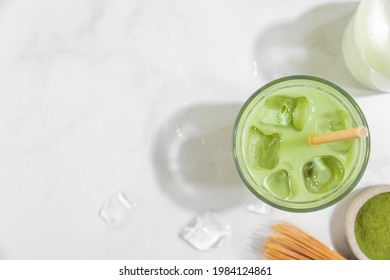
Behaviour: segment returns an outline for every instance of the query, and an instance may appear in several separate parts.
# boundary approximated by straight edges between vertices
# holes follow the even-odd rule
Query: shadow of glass
[[[357,90],[359,95],[364,94],[367,89],[355,80],[348,70],[344,62],[342,52],[342,40],[344,31],[353,14],[356,10],[359,2],[354,2],[350,3],[335,3],[317,7],[309,11],[295,21],[291,21],[277,24],[265,30],[259,37],[255,46],[255,59],[258,69],[258,73],[267,80],[271,80],[284,76],[300,74],[312,75],[322,77],[342,86],[347,86]]]
[[[208,105],[188,106],[182,111],[178,113],[160,130],[155,139],[153,156],[155,172],[160,186],[171,199],[183,206],[198,210],[210,209],[217,210],[233,207],[243,202],[247,196],[248,192],[240,179],[233,163],[231,143],[231,137],[234,121],[242,104],[229,104],[227,105]]]

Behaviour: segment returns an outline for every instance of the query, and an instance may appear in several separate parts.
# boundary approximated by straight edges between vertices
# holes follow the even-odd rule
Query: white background
[[[263,0],[164,0],[54,0],[13,0],[0,3],[0,259],[256,259],[261,257],[260,245],[264,227],[281,220],[294,223],[346,256],[351,257],[343,232],[343,216],[353,194],[337,205],[321,211],[305,214],[289,213],[273,209],[266,215],[249,213],[245,208],[246,200],[252,196],[240,180],[232,163],[230,138],[233,121],[241,105],[259,87],[275,78],[293,74],[309,74],[328,79],[342,87],[355,97],[366,115],[371,130],[372,150],[369,166],[358,188],[390,182],[390,158],[388,124],[390,95],[370,91],[354,80],[344,65],[341,52],[341,41],[344,28],[359,4],[355,1]],[[180,231],[201,211],[211,211],[232,230],[224,246],[205,252],[198,251],[179,238]],[[109,229],[99,215],[103,202],[119,190],[138,204],[119,228]]]

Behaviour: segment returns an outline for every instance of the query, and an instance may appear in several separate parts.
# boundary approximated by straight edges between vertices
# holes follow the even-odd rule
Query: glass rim
[[[371,144],[370,137],[370,133],[365,139],[365,143],[360,145],[365,149],[358,153],[365,152],[361,156],[362,163],[358,170],[355,178],[351,180],[347,187],[343,188],[341,193],[340,193],[335,197],[318,205],[313,205],[316,201],[304,202],[293,202],[288,205],[300,205],[301,207],[296,208],[291,206],[281,205],[268,199],[258,192],[247,179],[240,165],[238,153],[238,148],[236,144],[238,136],[238,129],[243,115],[246,111],[248,107],[257,96],[275,85],[291,81],[316,82],[329,87],[346,98],[347,102],[349,102],[362,124],[369,129],[366,119],[360,107],[352,97],[352,96],[339,86],[325,79],[314,76],[306,75],[293,75],[279,78],[267,83],[255,91],[246,101],[242,106],[236,117],[233,128],[232,139],[233,160],[239,175],[246,186],[255,196],[264,202],[276,208],[291,212],[311,212],[323,209],[333,205],[341,200],[345,197],[356,187],[364,173],[367,166],[370,153],[370,148]],[[302,207],[306,205],[308,207]]]

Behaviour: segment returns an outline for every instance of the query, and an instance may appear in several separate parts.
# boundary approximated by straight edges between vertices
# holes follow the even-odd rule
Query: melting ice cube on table
[[[196,216],[180,233],[180,237],[191,245],[196,249],[201,251],[205,251],[222,246],[225,242],[228,237],[230,230],[230,226],[227,224],[222,222],[211,212],[206,212]]]
[[[137,206],[135,202],[128,198],[123,192],[117,192],[107,198],[103,203],[101,208],[99,212],[99,215],[105,222],[108,228],[115,228],[119,226],[124,223],[128,216],[134,209]]]
[[[263,169],[272,169],[277,165],[278,161],[278,157],[280,141],[280,134],[275,133],[270,135],[265,134],[256,127],[253,126],[249,128],[248,135],[248,158],[250,163],[254,168]]]

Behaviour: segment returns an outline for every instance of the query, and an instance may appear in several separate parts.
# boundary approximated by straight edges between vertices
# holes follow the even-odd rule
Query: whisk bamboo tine
[[[270,253],[275,252],[273,253],[277,254],[293,259],[307,259],[306,257],[298,252],[289,249],[288,247],[280,246],[280,240],[276,239],[274,238],[276,237],[269,237],[265,242],[264,249],[265,247],[265,252]]]
[[[329,248],[327,247],[322,243],[313,237],[309,235],[301,230],[291,225],[287,224],[276,224],[274,228],[275,231],[283,234],[290,237],[291,238],[300,242],[309,241],[316,244],[316,245],[325,249]],[[300,238],[298,240],[297,236],[298,237]]]
[[[317,247],[321,249],[321,254],[324,258],[322,259],[329,259],[330,257],[333,259],[345,259],[345,258],[335,251],[332,250],[318,240],[311,236],[306,233],[298,228],[295,227],[291,225],[285,224],[283,227],[286,229],[291,229],[291,232],[295,232],[301,234],[305,236],[305,240],[309,241],[308,242],[307,244],[311,244],[312,243],[316,245]]]
[[[304,232],[298,228],[295,227],[289,224],[279,224],[275,226],[276,233],[277,232],[278,232],[290,237],[292,239],[293,239],[306,247],[313,248],[309,246],[313,245],[312,244],[328,253],[329,251],[334,252],[331,250],[325,245],[313,237]],[[324,255],[327,256],[328,254]]]
[[[274,226],[274,231],[282,236],[284,236],[283,239],[290,240],[290,245],[293,248],[299,248],[309,256],[313,259],[325,259],[329,258],[329,253],[328,255],[330,249],[322,243],[313,237],[307,234],[301,230],[288,224],[278,224]]]
[[[287,223],[280,223],[272,226],[273,235],[266,239],[263,247],[264,251],[264,256],[269,259],[290,260],[345,260],[345,258],[337,252],[332,250],[315,238],[296,227]]]
[[[283,236],[279,236],[274,242],[278,243],[278,246],[281,247],[287,248],[291,251],[297,252],[301,255],[305,256],[305,258],[310,259],[314,258],[314,257],[318,258],[322,258],[324,256],[306,244],[297,242],[294,240],[292,240]]]
[[[296,257],[296,259],[323,259],[324,257],[323,255],[319,254],[314,250],[313,250],[308,247],[306,247],[298,245],[298,246],[294,243],[287,240],[277,240],[276,242],[274,241],[270,241],[274,243],[274,246],[271,246],[267,245],[267,248],[271,248],[274,250],[282,250],[279,248],[283,248],[284,251],[287,251],[294,255],[300,257]]]
[[[296,250],[298,249],[302,250],[303,249],[298,247],[301,246],[307,250],[303,252],[311,259],[345,259],[341,255],[331,250],[313,237],[309,235],[297,228],[289,224],[279,224],[274,226],[274,232],[281,237],[278,238],[291,239],[292,245],[292,250]]]

